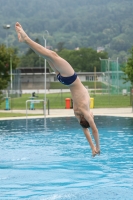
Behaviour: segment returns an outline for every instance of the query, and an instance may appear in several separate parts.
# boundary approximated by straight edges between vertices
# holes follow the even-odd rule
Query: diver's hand
[[[100,149],[94,146],[92,149],[92,155],[94,158],[97,154],[100,155]]]

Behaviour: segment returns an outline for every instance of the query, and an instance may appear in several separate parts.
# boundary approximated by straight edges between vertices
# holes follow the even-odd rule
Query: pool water
[[[133,118],[108,117],[96,116],[95,121],[99,130],[101,149],[101,155],[94,158],[91,155],[91,151],[87,141],[75,117],[53,118],[46,119],[46,127],[44,127],[44,119],[28,119],[28,128],[26,131],[26,125],[25,120],[16,120],[0,121],[0,199],[5,200],[16,200],[20,199],[39,200],[102,200],[133,200]]]

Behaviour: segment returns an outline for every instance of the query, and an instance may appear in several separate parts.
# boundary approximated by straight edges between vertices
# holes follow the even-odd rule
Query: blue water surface
[[[100,137],[101,155],[94,158],[91,155],[91,150],[79,124],[74,117],[54,118],[46,119],[45,124],[43,119],[28,119],[28,125],[26,130],[26,120],[16,120],[0,121],[0,199],[5,200],[16,200],[20,199],[39,200],[102,200],[133,200],[133,118],[111,117],[96,116],[95,119],[99,132]]]

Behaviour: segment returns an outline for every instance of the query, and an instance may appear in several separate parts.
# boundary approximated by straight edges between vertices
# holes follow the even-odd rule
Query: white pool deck
[[[130,108],[97,108],[91,109],[95,117],[96,116],[110,116],[127,117],[133,117],[133,111],[132,107],[128,107]],[[61,117],[70,116],[74,116],[74,114],[73,109],[50,109],[49,114],[48,116],[48,110],[46,110],[46,118],[55,117]],[[0,118],[0,120],[15,119],[22,119],[26,118],[26,114],[26,110],[11,110],[7,111],[3,110],[0,110],[0,112],[13,113],[24,113],[25,115],[24,117],[10,117]],[[28,118],[40,118],[44,117],[43,112],[42,110],[27,110],[28,115],[29,114],[33,114],[36,116],[31,116],[27,115]],[[43,114],[40,116],[38,116],[38,114]]]

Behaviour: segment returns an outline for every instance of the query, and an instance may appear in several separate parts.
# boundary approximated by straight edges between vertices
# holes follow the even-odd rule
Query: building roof
[[[21,72],[21,74],[25,74],[27,73],[30,74],[28,73],[34,74],[32,73],[37,74],[44,73],[44,67],[24,67],[22,68],[23,67],[19,68]],[[75,72],[78,74],[83,75],[87,75],[94,74],[94,72]],[[54,72],[50,72],[48,67],[46,70],[46,73],[55,74]],[[96,74],[102,74],[102,72],[96,72]]]
[[[43,67],[22,67],[24,68],[20,68],[21,73],[44,73],[45,68]],[[46,72],[46,73],[50,73],[49,69],[47,67]]]

